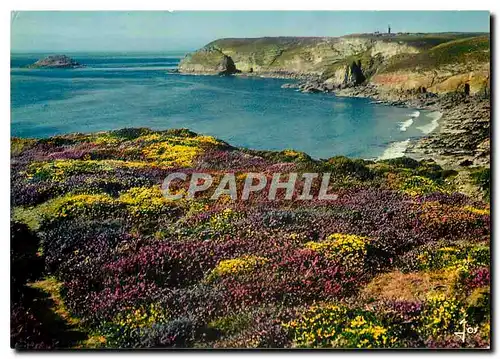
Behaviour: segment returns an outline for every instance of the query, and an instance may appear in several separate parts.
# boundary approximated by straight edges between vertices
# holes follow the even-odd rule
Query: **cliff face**
[[[415,47],[368,38],[308,38],[285,37],[281,38],[231,39],[216,40],[203,48],[186,56],[181,62],[178,69],[182,72],[188,72],[213,73],[214,60],[206,56],[206,52],[223,54],[231,58],[234,62],[237,69],[243,72],[268,73],[289,73],[299,75],[321,75],[333,64],[339,63],[350,57],[370,51],[374,56],[379,55],[387,58],[400,53],[415,52],[419,51]]]
[[[372,84],[388,89],[407,90],[419,88],[425,88],[428,92],[441,93],[460,91],[468,84],[470,93],[476,93],[490,88],[490,41],[488,36],[481,36],[472,38],[453,41],[442,44],[415,55],[396,57],[374,75],[371,80]]]
[[[339,88],[350,87],[358,85],[364,82],[366,79],[362,65],[361,61],[354,61],[350,64],[340,66],[327,77],[324,83],[333,88]]]
[[[223,74],[227,75],[237,73],[236,67],[232,59],[217,48],[208,46],[186,57],[179,68],[183,72],[217,74]]]
[[[388,90],[402,90],[422,88],[432,92],[450,92],[469,84],[472,93],[480,91],[489,85],[489,37],[475,34],[415,34],[390,36],[356,35],[337,38],[311,38],[289,37],[245,39],[221,39],[210,43],[203,48],[185,57],[179,65],[179,72],[214,74],[224,71],[223,60],[234,63],[235,68],[230,73],[238,72],[259,74],[263,76],[304,77],[315,77],[326,87],[331,89],[350,87],[368,82]]]

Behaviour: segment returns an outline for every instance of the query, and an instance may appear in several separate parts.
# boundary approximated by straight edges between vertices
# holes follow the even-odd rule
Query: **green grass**
[[[438,45],[426,51],[412,55],[408,54],[397,56],[391,59],[390,64],[383,69],[382,72],[391,72],[400,70],[433,69],[446,65],[453,64],[471,64],[488,62],[490,58],[490,41],[489,36],[480,36],[476,37],[456,40]]]
[[[53,277],[47,277],[43,279],[29,284],[28,286],[37,290],[40,292],[40,299],[43,306],[39,308],[45,312],[45,317],[48,323],[52,324],[55,336],[65,348],[78,349],[76,348],[96,349],[104,347],[106,341],[104,337],[96,333],[88,333],[86,329],[82,327],[80,319],[72,316],[65,305],[61,293],[64,284]]]
[[[355,34],[344,36],[346,38],[362,38],[387,42],[390,43],[402,43],[424,50],[446,43],[457,40],[486,35],[483,33],[407,33],[400,34],[396,34],[392,36],[377,36],[373,34]]]
[[[63,301],[61,293],[62,283],[53,277],[48,277],[39,281],[28,283],[28,287],[35,293],[36,298],[32,307],[49,331],[52,339],[57,343],[58,348],[70,349],[71,348],[81,348],[98,347],[99,338],[89,337],[85,329],[81,328],[81,323],[79,319],[72,316],[67,309]]]
[[[36,231],[39,229],[42,219],[41,213],[38,208],[32,207],[28,208],[22,207],[14,207],[12,210],[11,216],[13,220],[26,224],[31,230]]]

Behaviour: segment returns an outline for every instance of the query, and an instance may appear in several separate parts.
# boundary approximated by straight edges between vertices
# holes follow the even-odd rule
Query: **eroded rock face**
[[[39,60],[33,64],[28,67],[31,68],[75,68],[83,66],[77,62],[69,57],[65,55],[52,55],[45,58]]]
[[[219,75],[229,75],[234,74],[238,72],[235,65],[233,61],[230,56],[224,55],[223,54],[223,58],[219,66]]]
[[[232,58],[224,53],[219,49],[210,46],[188,55],[179,63],[179,72],[190,73],[214,74],[225,75],[231,75],[239,72]]]
[[[470,94],[485,92],[489,90],[490,66],[489,60],[490,54],[489,35],[483,35],[462,33],[435,36],[416,34],[386,37],[363,34],[335,38],[329,37],[271,37],[244,39],[240,38],[219,39],[187,56],[181,63],[179,67],[180,72],[222,74],[232,73],[232,67],[228,63],[229,58],[237,69],[245,73],[271,77],[293,78],[307,81],[302,90],[306,92],[326,92],[355,87],[368,83],[392,92],[406,91],[429,92],[440,94],[459,91],[468,84]]]
[[[373,55],[388,58],[395,54],[419,51],[410,45],[401,45],[397,42],[387,44],[385,41],[359,37],[343,37],[339,38],[327,37],[265,37],[263,38],[247,38],[221,39],[214,41],[203,48],[187,56],[183,61],[180,67],[180,72],[210,72],[214,67],[206,53],[207,49],[215,49],[230,57],[234,62],[236,67],[244,73],[257,73],[267,76],[274,74],[279,75],[286,73],[289,77],[293,75],[305,77],[313,75],[318,77],[334,63],[355,55],[374,51]]]

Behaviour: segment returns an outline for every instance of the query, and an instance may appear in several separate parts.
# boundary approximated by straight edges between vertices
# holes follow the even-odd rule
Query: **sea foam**
[[[410,118],[400,123],[400,131],[405,132],[413,123],[413,118]]]
[[[388,147],[380,157],[378,157],[378,160],[381,160],[394,158],[403,157],[410,142],[410,139],[407,139],[407,140],[391,143]]]
[[[420,115],[420,111],[415,111],[411,113],[410,116],[412,118],[418,118]]]
[[[432,119],[431,122],[425,125],[417,127],[422,133],[427,134],[428,134],[434,131],[439,125],[439,121],[442,117],[442,113],[438,111],[436,111],[428,114],[428,116]]]
[[[408,115],[410,118],[406,120],[399,123],[400,131],[403,132],[407,131],[408,128],[413,124],[414,120],[420,116],[420,110],[419,112],[418,110],[413,112]]]

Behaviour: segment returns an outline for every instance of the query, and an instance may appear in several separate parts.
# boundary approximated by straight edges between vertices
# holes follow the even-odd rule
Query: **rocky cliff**
[[[230,75],[239,72],[236,67],[232,58],[224,53],[218,48],[211,46],[207,46],[202,49],[194,53],[189,55],[184,59],[179,68],[183,72],[196,73],[215,74]]]
[[[417,52],[415,47],[383,40],[375,40],[371,38],[356,37],[350,38],[312,38],[284,37],[270,38],[265,37],[253,39],[221,39],[210,43],[201,49],[184,57],[179,66],[179,71],[185,72],[214,73],[218,63],[222,56],[228,56],[233,60],[237,69],[245,73],[275,74],[286,73],[302,76],[315,75],[320,76],[334,65],[339,65],[349,58],[370,51],[374,56],[378,55],[388,57],[398,53]]]
[[[330,37],[314,38],[287,37],[244,39],[222,39],[211,42],[201,49],[184,57],[179,66],[179,72],[212,74],[239,72],[264,76],[272,76],[314,79],[316,89],[322,91],[357,86],[364,83],[369,83],[385,89],[398,91],[424,88],[431,92],[451,92],[469,85],[470,93],[477,92],[489,87],[489,73],[490,41],[487,35],[461,33],[451,34],[409,34],[381,35],[363,34],[334,38]],[[231,63],[235,66],[228,71],[221,63]]]
[[[414,55],[404,55],[393,58],[372,77],[371,82],[375,85],[390,89],[405,90],[422,88],[428,92],[439,93],[462,91],[467,87],[469,93],[477,93],[481,91],[488,91],[490,84],[490,40],[488,35],[470,38],[450,41]]]

